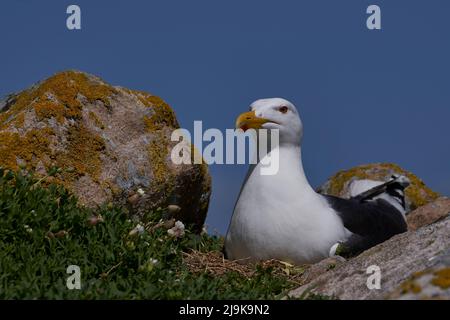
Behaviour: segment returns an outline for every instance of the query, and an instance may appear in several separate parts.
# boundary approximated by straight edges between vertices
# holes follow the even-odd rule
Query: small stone
[[[128,202],[132,205],[134,205],[138,203],[140,197],[139,194],[135,194],[133,195],[128,198]]]
[[[175,219],[171,219],[164,221],[164,225],[163,223],[164,228],[169,229],[173,227],[174,227],[175,223]]]
[[[62,238],[66,236],[67,234],[68,236],[68,232],[64,230],[60,230],[62,231],[59,231],[53,235],[57,238]]]
[[[100,215],[98,216],[91,216],[88,220],[88,224],[92,226],[94,226],[98,224],[99,223],[104,222],[104,220],[102,216]]]
[[[145,229],[142,225],[138,224],[136,227],[129,232],[129,236],[135,236],[141,234],[143,234],[145,230]]]
[[[75,168],[73,167],[69,167],[64,170],[68,173],[72,173],[75,172]]]
[[[171,204],[173,205],[168,205],[167,208],[169,214],[172,215],[176,214],[181,211],[181,207],[177,205],[175,205]]]
[[[48,232],[47,232],[46,236],[50,239],[54,239],[55,237],[54,233],[50,231]]]

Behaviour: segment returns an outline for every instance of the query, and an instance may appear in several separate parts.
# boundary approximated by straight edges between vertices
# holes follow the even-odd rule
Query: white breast
[[[274,259],[293,262],[298,264],[315,262],[327,257],[330,249],[336,242],[345,240],[349,235],[339,218],[324,199],[311,188],[307,181],[302,168],[299,148],[280,148],[280,168],[277,175],[260,176],[258,165],[248,178],[236,204],[225,245],[229,259],[249,259],[253,260]]]

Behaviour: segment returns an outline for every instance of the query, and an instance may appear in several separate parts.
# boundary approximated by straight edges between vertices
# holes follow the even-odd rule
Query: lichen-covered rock
[[[0,103],[0,166],[15,170],[22,168],[44,176],[53,166],[61,169],[57,174],[45,180],[61,184],[74,193],[84,205],[92,207],[110,202],[128,206],[132,214],[140,214],[171,205],[176,205],[181,208],[176,214],[176,218],[188,224],[193,223],[200,232],[206,215],[210,194],[211,183],[207,165],[174,165],[169,156],[174,142],[170,142],[170,134],[179,126],[173,110],[161,98],[147,93],[110,85],[95,76],[75,71],[65,71],[57,74],[20,93],[10,95]]]
[[[442,197],[434,201],[411,212],[407,217],[408,230],[416,230],[421,227],[429,225],[450,215],[450,199],[446,197]]]
[[[401,283],[396,290],[386,296],[385,299],[408,300],[427,300],[431,299],[438,300],[450,300],[450,261],[445,262],[447,263],[440,263],[433,267],[413,274],[410,278]],[[450,259],[450,251],[449,255],[445,258]]]
[[[310,293],[328,296],[340,299],[349,299],[353,300],[400,298],[398,291],[400,288],[400,293],[405,294],[410,291],[418,293],[419,289],[411,282],[404,282],[412,279],[416,281],[417,273],[425,270],[433,276],[425,280],[438,288],[423,291],[427,293],[426,298],[450,298],[448,290],[449,280],[448,268],[450,268],[450,217],[446,219],[416,230],[397,235],[387,241],[369,249],[358,256],[338,265],[334,268],[314,279],[308,283],[290,292],[291,297],[305,296]],[[370,289],[367,285],[368,277],[373,274],[367,272],[369,266],[378,266],[380,271],[381,285],[379,289],[374,288]]]
[[[377,163],[373,164],[370,164],[358,166],[347,170],[340,171],[325,182],[318,190],[319,193],[348,198],[350,197],[350,186],[354,181],[366,179],[385,182],[391,179],[393,174],[408,176],[412,184],[405,190],[405,194],[407,211],[415,209],[435,200],[439,197],[439,194],[430,189],[415,175],[403,169],[396,164],[386,163]]]
[[[346,262],[346,259],[340,256],[334,256],[325,259],[306,268],[305,267],[305,271],[299,279],[299,283],[304,284],[308,283],[329,271],[334,269],[338,266]]]

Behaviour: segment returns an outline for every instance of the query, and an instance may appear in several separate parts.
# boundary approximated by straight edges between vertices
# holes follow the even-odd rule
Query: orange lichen
[[[21,113],[17,115],[14,121],[14,126],[15,124],[16,128],[20,128],[23,127],[25,119],[25,114],[23,113]]]
[[[166,162],[166,158],[168,153],[167,143],[162,138],[158,137],[156,139],[150,142],[148,147],[150,162],[152,164],[154,179],[156,183],[160,183],[167,182],[169,177],[168,176],[169,170]]]
[[[56,103],[53,102],[49,100],[43,100],[45,101],[40,101],[33,106],[36,113],[36,115],[39,121],[53,117],[55,117],[59,123],[63,123],[64,122],[65,114],[65,109],[63,105]]]
[[[24,113],[20,113],[16,115],[10,115],[6,113],[0,113],[0,130],[6,129],[10,126],[14,126],[16,128],[22,128],[24,124],[25,120],[25,115]],[[7,120],[11,120],[9,121],[7,123]]]
[[[168,142],[164,131],[160,129],[155,129],[154,123],[152,119],[148,116],[144,116],[143,120],[147,130],[152,133],[153,139],[148,146],[148,150],[149,160],[152,166],[153,170],[153,176],[155,183],[160,184],[168,181],[170,177],[168,177],[169,170],[166,162],[169,150],[168,146]]]
[[[102,162],[99,154],[105,149],[105,142],[101,137],[89,131],[84,125],[81,124],[77,127],[72,127],[69,131],[67,137],[67,144],[66,151],[57,156],[57,166],[63,168],[69,168],[72,170],[63,170],[63,180],[72,181],[81,176],[86,174],[90,176],[94,181],[97,180],[101,172]]]
[[[23,126],[25,117],[25,111],[34,110],[37,120],[42,121],[55,117],[61,125],[66,119],[81,120],[83,104],[80,100],[85,99],[90,103],[100,101],[106,106],[110,106],[109,97],[116,93],[116,89],[102,82],[83,73],[72,71],[67,71],[59,73],[16,95],[11,97],[8,109],[0,113],[0,121],[1,129],[7,129],[11,124],[19,128]],[[15,169],[17,168],[17,158],[23,160],[33,168],[44,158],[48,159],[51,152],[49,145],[49,137],[54,134],[52,129],[45,127],[30,130],[23,135],[7,132],[0,132],[0,165]],[[60,167],[73,167],[80,174],[92,174],[92,179],[97,176],[101,164],[98,151],[104,150],[104,141],[99,137],[89,131],[80,123],[72,125],[69,129],[67,148],[61,156],[61,151],[52,155]],[[14,119],[6,123],[5,122],[10,119]]]
[[[175,114],[172,109],[164,100],[157,96],[150,95],[144,92],[138,91],[132,91],[144,105],[152,108],[153,114],[149,117],[145,117],[147,118],[146,125],[149,130],[159,130],[165,127],[169,127],[175,129],[180,127],[177,120]]]
[[[103,123],[94,112],[90,111],[88,115],[89,115],[89,119],[94,123],[94,125],[103,130],[105,127]]]
[[[431,282],[432,282],[432,284],[441,288],[445,290],[446,289],[450,288],[450,268],[445,268],[434,272],[434,277]]]
[[[34,169],[40,160],[45,159],[50,152],[49,145],[50,144],[49,137],[54,132],[49,128],[45,128],[43,129],[34,129],[29,131],[24,135],[22,136],[17,133],[6,132],[0,132],[0,166],[15,170],[19,168],[17,161],[19,159],[25,162],[27,169]]]
[[[408,293],[419,294],[422,290],[421,286],[415,281],[427,273],[425,271],[421,271],[419,272],[413,273],[409,279],[403,282],[400,286],[400,290],[402,294]]]
[[[64,118],[77,119],[81,119],[82,115],[81,113],[82,105],[79,99],[79,95],[85,97],[88,102],[92,103],[96,101],[101,101],[106,106],[110,106],[109,98],[118,91],[115,88],[92,79],[83,73],[72,71],[67,71],[56,74],[35,86],[16,95],[13,102],[10,107],[5,113],[0,120],[4,121],[6,117],[12,114],[16,114],[28,108],[34,108],[39,120],[52,117],[56,117],[60,123]]]
[[[42,98],[51,92],[55,97],[55,99],[66,107],[66,115],[69,117],[81,117],[80,111],[82,107],[81,103],[78,99],[79,94],[85,97],[91,103],[98,100],[103,102],[106,106],[110,105],[109,97],[115,93],[116,93],[116,89],[108,85],[90,79],[86,74],[73,71],[66,71],[55,75],[46,80],[41,84],[39,86],[36,95]]]
[[[143,120],[147,131],[153,134],[153,139],[149,144],[148,148],[149,152],[149,158],[152,165],[154,178],[156,183],[161,183],[165,182],[170,184],[171,178],[168,174],[170,171],[167,166],[167,158],[169,150],[167,137],[163,129],[166,128],[170,128],[177,129],[179,126],[172,108],[160,98],[141,91],[132,91],[131,89],[129,93],[133,94],[146,106],[152,108],[153,113],[149,116],[144,116]]]
[[[403,282],[400,288],[401,288],[401,291],[403,294],[408,293],[419,294],[422,290],[421,286],[418,284],[413,280],[408,280],[404,282]]]
[[[6,122],[8,119],[9,115],[7,111],[3,112],[0,111],[0,129],[4,129],[2,128],[7,124]]]
[[[155,184],[160,191],[166,194],[171,194],[177,186],[177,177],[169,167],[168,161],[170,161],[169,154],[171,149],[169,139],[170,131],[179,128],[179,126],[172,108],[159,97],[150,95],[139,91],[131,91],[130,94],[134,94],[146,106],[152,108],[153,113],[149,116],[144,116],[143,121],[147,131],[151,133],[154,139],[148,145],[149,160],[153,169],[153,178]],[[197,181],[202,186],[201,195],[210,193],[211,182],[208,173],[208,167],[201,156],[202,164],[194,164],[194,154],[199,154],[194,145],[191,144],[191,163],[195,166],[200,166],[199,170],[190,178]],[[198,208],[199,212],[207,213],[208,201],[204,201],[199,203],[200,208]],[[190,196],[195,197],[195,192]],[[185,195],[186,200],[190,195]]]
[[[16,169],[25,163],[27,169],[33,169],[40,173],[54,166],[61,168],[55,176],[45,179],[64,185],[70,189],[82,187],[86,184],[95,184],[104,190],[108,189],[118,197],[123,191],[114,184],[102,179],[103,160],[115,156],[106,152],[106,143],[95,128],[106,128],[103,123],[112,112],[110,98],[125,92],[135,97],[129,97],[145,115],[142,120],[149,137],[148,154],[154,178],[150,187],[164,198],[169,196],[178,187],[177,180],[179,176],[171,165],[169,156],[171,147],[170,136],[171,130],[179,128],[174,111],[161,98],[142,92],[125,89],[117,89],[106,84],[97,78],[76,71],[67,71],[55,75],[18,94],[9,97],[7,104],[0,113],[0,166]],[[201,166],[205,171],[196,172],[193,179],[199,180],[209,193],[210,182],[203,183],[204,179],[209,179],[206,163]],[[108,110],[102,110],[103,105]]]

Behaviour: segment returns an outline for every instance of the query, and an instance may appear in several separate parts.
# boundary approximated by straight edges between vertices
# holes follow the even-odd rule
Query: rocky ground
[[[298,288],[290,292],[291,297],[306,296],[309,292],[333,297],[339,299],[450,299],[450,198],[441,198],[412,212],[409,221],[410,231],[398,235],[383,243],[378,245],[347,261],[339,257],[327,259],[311,267],[304,275],[304,284]],[[367,268],[373,265],[380,267],[381,283],[380,289],[369,289],[367,285],[368,276]],[[419,224],[418,220],[424,222]]]
[[[407,209],[411,210],[407,216],[408,232],[395,236],[387,241],[374,247],[347,261],[340,257],[330,258],[310,267],[305,273],[302,279],[303,283],[300,287],[290,292],[289,297],[297,297],[304,296],[310,293],[324,295],[340,299],[450,299],[450,199],[442,197],[428,188],[418,177],[394,164],[370,164],[337,173],[319,189],[319,192],[348,198],[352,182],[362,179],[369,179],[387,181],[392,174],[400,174],[408,176],[413,184],[405,190]],[[381,277],[380,289],[369,289],[367,285],[368,278],[373,273],[367,273],[370,266],[378,266]]]

